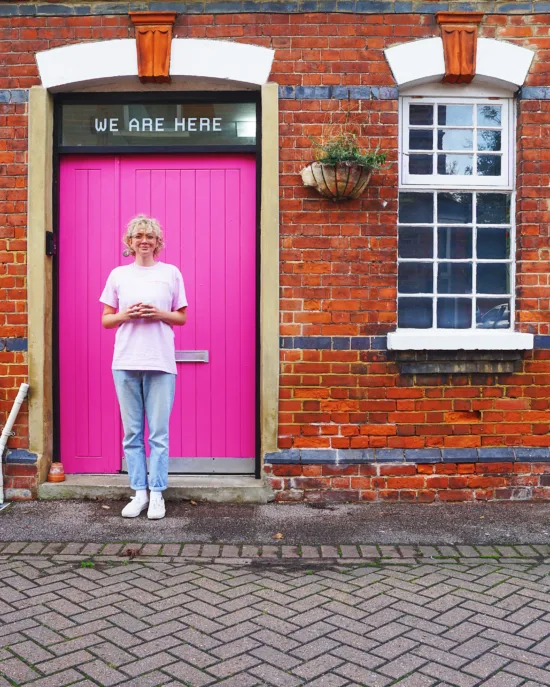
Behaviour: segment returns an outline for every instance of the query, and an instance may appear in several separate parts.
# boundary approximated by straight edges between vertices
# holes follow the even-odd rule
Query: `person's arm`
[[[102,315],[102,326],[107,329],[115,328],[130,320],[142,317],[142,303],[136,303],[125,311],[119,312],[114,307],[104,304],[104,307]]]

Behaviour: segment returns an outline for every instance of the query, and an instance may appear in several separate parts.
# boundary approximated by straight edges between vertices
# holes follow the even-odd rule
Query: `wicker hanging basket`
[[[353,162],[340,162],[333,164],[318,162],[313,162],[302,170],[301,174],[304,185],[314,187],[323,196],[335,202],[358,198],[369,183],[372,173],[372,168]]]

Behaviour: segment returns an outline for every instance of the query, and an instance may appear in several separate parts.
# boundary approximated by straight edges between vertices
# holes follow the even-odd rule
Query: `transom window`
[[[399,194],[398,275],[398,329],[456,329],[465,330],[510,329],[513,324],[514,300],[514,213],[510,171],[512,155],[510,143],[511,99],[403,98],[401,140],[401,189]]]

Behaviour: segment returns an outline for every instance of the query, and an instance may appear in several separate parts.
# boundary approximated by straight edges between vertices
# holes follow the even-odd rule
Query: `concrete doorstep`
[[[215,503],[233,503],[266,504],[274,498],[273,490],[267,483],[250,476],[170,475],[169,486],[163,495],[167,501],[188,501],[192,500]],[[129,487],[127,475],[95,475],[67,475],[65,482],[55,483],[45,482],[39,486],[38,495],[40,500],[60,500],[75,499],[98,500],[119,500],[128,498],[135,492]]]

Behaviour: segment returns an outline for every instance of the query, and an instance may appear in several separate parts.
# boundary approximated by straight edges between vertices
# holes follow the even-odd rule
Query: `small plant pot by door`
[[[304,185],[314,187],[321,195],[335,202],[358,198],[369,183],[372,173],[372,169],[359,164],[342,162],[334,164],[328,164],[320,162],[314,162],[303,169],[301,174]]]

